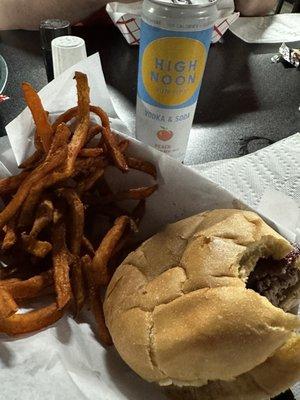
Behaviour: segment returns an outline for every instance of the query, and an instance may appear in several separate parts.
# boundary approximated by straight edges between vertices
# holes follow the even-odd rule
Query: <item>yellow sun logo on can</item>
[[[146,47],[142,59],[142,75],[144,86],[149,96],[158,103],[167,106],[177,106],[186,103],[194,94],[201,82],[205,66],[207,52],[205,46],[200,42],[192,38],[172,37],[168,38],[162,38],[155,40]]]

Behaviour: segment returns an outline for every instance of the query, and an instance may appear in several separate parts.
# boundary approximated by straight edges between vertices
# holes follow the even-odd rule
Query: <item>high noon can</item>
[[[217,18],[216,0],[143,0],[140,46],[139,55],[138,87],[136,121],[136,134],[138,139],[183,162],[185,154],[201,84],[211,40],[213,25]]]

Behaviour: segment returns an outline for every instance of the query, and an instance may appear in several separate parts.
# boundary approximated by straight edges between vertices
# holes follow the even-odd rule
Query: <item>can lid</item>
[[[182,6],[186,6],[207,7],[214,6],[217,2],[219,0],[150,0],[154,2],[154,3],[161,4],[171,6],[176,6],[174,7]]]
[[[40,34],[42,47],[50,50],[51,48],[51,41],[55,38],[60,36],[69,35],[70,35],[71,31],[71,27],[70,22],[66,20],[54,19],[47,19],[49,20],[45,20],[41,21],[40,26]]]

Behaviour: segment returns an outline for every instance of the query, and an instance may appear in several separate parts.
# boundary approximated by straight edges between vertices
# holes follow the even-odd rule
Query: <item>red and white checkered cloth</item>
[[[235,12],[225,17],[219,18],[216,22],[213,29],[212,39],[212,43],[214,43],[218,42],[223,35],[227,31],[231,24],[237,20],[240,14],[239,12]]]
[[[137,45],[139,44],[140,36],[140,18],[134,17],[130,18],[122,16],[116,23],[118,27],[126,39],[129,44],[133,45]]]
[[[106,9],[107,12],[114,23],[122,33],[126,40],[131,45],[138,45],[140,37],[140,26],[142,3],[141,1],[127,4],[116,2],[107,4]],[[214,26],[212,41],[214,43],[220,39],[230,26],[239,16],[239,12],[234,12],[233,0],[219,0],[218,9],[219,7],[219,17]]]
[[[106,5],[106,10],[112,20],[117,27],[130,45],[138,45],[140,38],[140,23],[141,17],[142,3],[140,0],[139,2],[124,4],[125,3],[113,2]]]
[[[10,99],[9,98],[8,96],[0,94],[0,103],[5,101],[6,100]]]

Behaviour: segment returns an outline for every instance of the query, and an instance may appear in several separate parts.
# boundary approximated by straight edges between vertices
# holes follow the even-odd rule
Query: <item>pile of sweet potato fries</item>
[[[10,335],[22,334],[45,328],[59,319],[67,309],[72,310],[74,315],[78,316],[84,305],[92,311],[97,322],[100,340],[107,345],[112,342],[105,325],[102,308],[101,289],[106,287],[122,253],[127,248],[133,233],[137,230],[145,208],[145,199],[156,190],[157,185],[133,188],[114,194],[105,177],[105,169],[112,165],[125,174],[131,169],[139,170],[156,178],[156,169],[150,162],[125,155],[129,143],[126,139],[120,141],[111,130],[107,114],[99,107],[90,105],[88,80],[85,74],[76,71],[77,106],[68,110],[51,123],[38,95],[27,82],[22,85],[25,99],[35,123],[35,153],[20,165],[22,171],[18,175],[0,179],[0,195],[4,203],[0,216],[0,246],[1,254],[0,283],[0,331]],[[45,296],[53,295],[52,304],[23,313],[18,311],[31,300]],[[132,199],[137,201],[133,209],[127,211],[119,204],[123,199]],[[90,114],[97,115],[102,123],[92,123]]]

